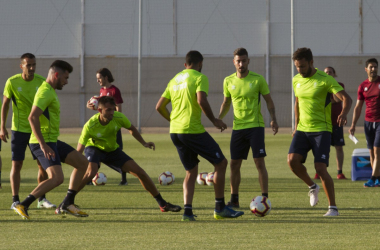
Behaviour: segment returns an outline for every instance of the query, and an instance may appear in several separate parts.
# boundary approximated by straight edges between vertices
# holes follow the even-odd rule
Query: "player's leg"
[[[365,121],[364,128],[366,138],[367,146],[370,152],[370,159],[372,170],[372,175],[370,179],[362,186],[367,187],[375,187],[376,185],[375,183],[377,178],[376,173],[376,163],[377,165],[376,159],[374,147],[375,147],[376,131],[376,123]]]
[[[337,172],[337,179],[346,179],[346,178],[342,171],[344,158],[344,154],[343,147],[345,144],[344,138],[343,127],[335,126],[333,126],[333,130],[331,136],[331,146],[335,147],[336,154]]]
[[[268,197],[268,173],[266,167],[264,158],[266,157],[265,142],[265,131],[264,127],[255,127],[257,128],[252,128],[248,130],[248,135],[247,135],[250,140],[250,145],[252,149],[252,153],[257,170],[258,170],[260,187],[261,188],[262,196]]]
[[[336,154],[337,169],[338,173],[337,175],[337,179],[346,179],[346,178],[342,171],[344,159],[344,155],[343,146],[335,146]]]
[[[235,208],[239,208],[239,188],[241,180],[241,173],[240,171],[243,159],[239,159],[235,160],[236,159],[231,159],[230,164],[230,172],[231,170],[230,177],[231,197],[229,203],[228,201],[227,205]]]
[[[263,157],[259,157],[261,158],[254,158],[254,160],[257,170],[258,170],[260,187],[261,188],[262,196],[268,197],[268,173],[266,168],[265,161]]]
[[[123,149],[123,145],[121,129],[117,132],[117,139],[116,137],[117,145],[118,143],[120,149],[122,150]],[[121,171],[121,183],[120,181],[119,185],[128,185],[126,174],[128,173],[124,172]]]
[[[50,201],[46,199],[46,194],[42,194],[38,199],[37,208],[44,208],[48,209],[52,208],[56,208],[56,205],[51,203]],[[48,179],[49,178],[47,173],[38,160],[39,159],[36,159],[37,163],[39,169],[37,178],[38,184]]]

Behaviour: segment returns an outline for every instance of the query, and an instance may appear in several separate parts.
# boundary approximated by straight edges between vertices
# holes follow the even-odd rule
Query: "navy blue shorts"
[[[199,155],[206,159],[212,164],[217,164],[224,160],[225,158],[219,146],[211,136],[206,132],[199,134],[181,134],[171,133],[170,135],[173,142],[177,149],[180,158],[183,165],[186,170],[190,170],[194,168],[199,163],[198,156]]]
[[[335,126],[333,126],[333,128],[331,136],[331,146],[344,146],[345,144],[343,132],[343,127]]]
[[[364,125],[364,129],[367,143],[367,148],[369,149],[373,149],[373,147],[380,147],[380,122],[371,122],[365,121]]]
[[[29,146],[32,152],[37,158],[41,164],[42,167],[46,170],[48,167],[56,165],[61,165],[61,161],[62,162],[64,163],[66,158],[68,154],[75,150],[73,147],[63,142],[58,140],[56,143],[52,142],[47,142],[47,144],[55,153],[55,158],[50,160],[46,158],[45,157],[43,152],[41,149],[39,144],[29,144]]]
[[[248,156],[249,150],[252,147],[252,152],[253,158],[258,158],[266,156],[265,147],[264,136],[265,132],[264,127],[254,127],[256,128],[251,128],[239,130],[233,130],[232,132],[230,146],[231,159],[237,160],[242,159],[246,160]]]
[[[96,163],[99,167],[101,162],[118,172],[120,173],[124,172],[122,170],[123,165],[128,161],[133,159],[130,157],[124,152],[119,148],[113,151],[109,152],[104,151],[98,148],[93,146],[90,146],[85,148],[84,153],[89,162]]]
[[[331,133],[326,131],[320,132],[308,132],[296,131],[291,144],[288,154],[295,153],[302,155],[303,159],[302,163],[306,162],[307,155],[310,150],[312,150],[314,157],[314,163],[320,162],[325,163],[328,167],[329,163],[329,158],[331,138]]]
[[[11,145],[12,157],[12,161],[24,161],[25,157],[25,155],[26,147],[29,146],[29,141],[31,134],[32,133],[26,133],[12,130]],[[31,150],[31,152],[34,160],[37,159]]]
[[[117,133],[117,139],[116,137],[117,145],[118,143],[120,149],[123,149],[123,144],[122,137],[121,128]]]

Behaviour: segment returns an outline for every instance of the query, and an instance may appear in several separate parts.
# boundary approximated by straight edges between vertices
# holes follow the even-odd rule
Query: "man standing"
[[[231,170],[231,199],[228,205],[239,209],[239,199],[238,195],[241,178],[240,170],[243,159],[246,160],[251,147],[254,161],[259,174],[259,180],[262,196],[268,197],[268,175],[264,159],[266,155],[264,139],[264,130],[265,124],[261,112],[261,106],[260,95],[262,95],[267,105],[271,118],[271,125],[274,135],[278,132],[278,127],[275,114],[275,107],[271,97],[267,82],[262,76],[254,72],[248,70],[249,61],[247,49],[239,48],[234,51],[234,57],[233,62],[237,72],[225,78],[223,86],[224,100],[220,109],[219,119],[222,119],[228,113],[232,101],[234,112],[234,117],[233,128],[230,145],[231,160],[230,164]]]
[[[18,204],[20,203],[19,196],[19,192],[21,177],[20,173],[22,168],[25,157],[25,151],[29,143],[30,136],[32,131],[28,119],[28,117],[31,111],[35,94],[40,86],[45,80],[45,78],[35,73],[36,65],[36,59],[34,55],[30,53],[26,53],[21,56],[20,61],[21,74],[17,74],[9,78],[6,83],[3,94],[3,103],[1,113],[1,124],[0,137],[5,143],[9,139],[8,132],[6,128],[6,122],[9,109],[9,105],[12,99],[13,116],[12,117],[12,135],[11,139],[12,159],[12,167],[10,175],[10,179],[13,201],[11,208],[12,209]],[[54,208],[57,206],[47,201],[45,194],[42,194],[39,198],[37,208]],[[39,161],[37,160],[38,168],[39,166],[38,179],[38,184],[49,178],[46,172],[42,167]],[[32,154],[33,158],[36,159],[34,155]]]
[[[337,122],[338,117],[342,110],[342,104],[340,100],[332,94],[331,97],[331,118],[333,129],[332,127],[331,142],[331,146],[334,146],[336,150],[337,173],[337,179],[346,179],[346,178],[342,171],[344,158],[344,154],[343,147],[345,144],[343,132],[343,127],[339,126]],[[334,67],[329,66],[324,69],[325,73],[335,78],[337,77]],[[314,179],[320,179],[316,172]],[[344,84],[340,82],[337,83],[344,88]]]
[[[82,217],[88,216],[85,212],[81,211],[74,203],[75,196],[82,183],[82,180],[87,169],[88,163],[87,159],[81,154],[69,145],[57,139],[59,135],[60,117],[60,103],[55,89],[61,90],[68,82],[69,75],[73,69],[69,63],[60,60],[56,60],[51,64],[46,81],[42,83],[35,96],[31,112],[28,118],[33,132],[29,141],[32,152],[40,162],[42,166],[46,171],[49,177],[48,179],[40,183],[29,195],[26,199],[19,204],[15,206],[14,210],[25,219],[29,219],[28,208],[37,198],[53,189],[61,184],[64,180],[61,161],[74,167],[70,180],[69,187],[67,194],[63,201],[57,210],[61,213],[68,213],[75,216]]]
[[[97,81],[101,87],[100,92],[100,97],[105,96],[110,96],[114,98],[116,103],[115,111],[122,112],[122,105],[123,101],[120,90],[114,85],[113,86],[114,79],[112,74],[110,70],[106,68],[100,68],[96,73],[96,77]],[[121,150],[122,148],[123,150],[123,144],[121,130],[117,132],[117,142]],[[125,172],[121,172],[122,179],[119,185],[128,185],[126,174]],[[88,102],[87,104],[87,108],[91,109],[95,109],[92,103]],[[89,183],[92,184],[92,182]]]
[[[113,169],[123,172],[128,172],[138,178],[143,186],[156,200],[159,205],[162,212],[179,212],[181,207],[167,202],[163,199],[152,180],[148,175],[134,160],[121,150],[117,142],[117,134],[121,127],[128,129],[133,137],[145,147],[155,150],[155,144],[152,142],[146,142],[138,131],[131,123],[125,115],[114,110],[116,105],[114,98],[108,96],[104,96],[99,99],[98,109],[99,113],[94,115],[84,126],[78,143],[77,150],[81,153],[85,152],[85,156],[89,161],[89,166],[86,175],[86,179],[92,179],[98,171],[100,161]],[[85,183],[80,186],[83,187]]]
[[[198,174],[198,155],[202,156],[210,162],[214,167],[215,172],[214,177],[215,205],[214,219],[235,218],[241,216],[244,212],[235,211],[225,205],[224,195],[225,177],[227,162],[219,146],[209,134],[205,130],[201,122],[201,115],[202,111],[215,126],[222,131],[227,127],[223,121],[215,118],[207,100],[207,96],[209,87],[208,78],[201,73],[203,62],[203,57],[201,53],[197,51],[189,51],[186,56],[186,61],[184,65],[186,69],[177,74],[168,84],[166,89],[162,95],[156,106],[156,110],[166,119],[170,122],[170,135],[173,142],[176,147],[186,173],[183,185],[184,195],[184,214],[181,221],[195,221],[195,216],[192,210],[192,204],[196,179]],[[170,113],[166,106],[172,101],[172,112]]]
[[[303,164],[306,160],[308,151],[312,150],[314,157],[314,163],[315,169],[320,177],[323,186],[329,203],[328,212],[323,216],[338,216],[339,214],[335,201],[335,194],[333,181],[327,170],[329,159],[332,127],[331,120],[331,104],[330,93],[334,94],[343,102],[343,109],[337,120],[339,126],[345,125],[347,121],[347,114],[351,106],[352,100],[334,78],[313,67],[313,56],[310,48],[300,48],[294,52],[293,57],[294,65],[299,73],[293,79],[293,87],[296,98],[295,105],[295,129],[293,133],[293,138],[288,155],[288,164],[293,173],[309,186],[310,205],[315,206],[318,202],[318,198],[319,186],[313,182]]]
[[[365,70],[368,76],[369,77],[358,86],[358,96],[356,105],[354,109],[351,128],[349,130],[350,134],[354,135],[356,124],[360,116],[364,101],[366,105],[365,114],[365,122],[364,127],[367,143],[367,147],[370,152],[370,158],[372,169],[373,169],[371,179],[364,183],[364,187],[375,187],[380,186],[380,124],[379,126],[380,118],[380,78],[377,74],[378,70],[378,62],[375,58],[367,59]]]

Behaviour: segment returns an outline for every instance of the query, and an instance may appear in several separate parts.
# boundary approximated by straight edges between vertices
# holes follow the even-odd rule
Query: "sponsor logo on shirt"
[[[187,88],[187,82],[182,83],[177,85],[173,85],[173,90],[176,91],[181,90]]]
[[[18,90],[20,93],[22,91],[22,87],[18,87],[17,91]]]
[[[97,137],[99,137],[99,138],[103,135],[101,133],[97,133]]]
[[[299,82],[296,86],[296,88],[300,88],[301,86],[301,84]]]
[[[184,82],[189,76],[189,74],[187,73],[183,73],[185,74],[179,74],[175,79],[176,82],[179,83]]]
[[[317,82],[314,82],[314,88],[318,87],[317,86]]]
[[[249,85],[251,89],[252,88],[252,84],[254,83],[250,83]]]

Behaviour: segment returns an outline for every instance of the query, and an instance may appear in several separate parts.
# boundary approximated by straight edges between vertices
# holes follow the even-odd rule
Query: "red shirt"
[[[365,121],[372,122],[380,122],[380,97],[379,99],[380,93],[380,77],[378,76],[376,80],[373,82],[371,82],[367,79],[359,85],[358,92],[358,100],[364,100],[366,105],[365,120]]]
[[[331,117],[332,125],[334,126],[338,126],[337,119],[340,114],[342,111],[342,103],[340,102],[336,103],[333,103],[331,107]],[[344,88],[345,88],[343,83],[337,82]],[[332,95],[333,97],[333,94]]]
[[[121,104],[123,103],[123,99],[122,99],[120,91],[116,86],[112,85],[108,88],[107,88],[102,87],[100,90],[100,97],[103,96],[112,96],[115,100],[116,104]]]

